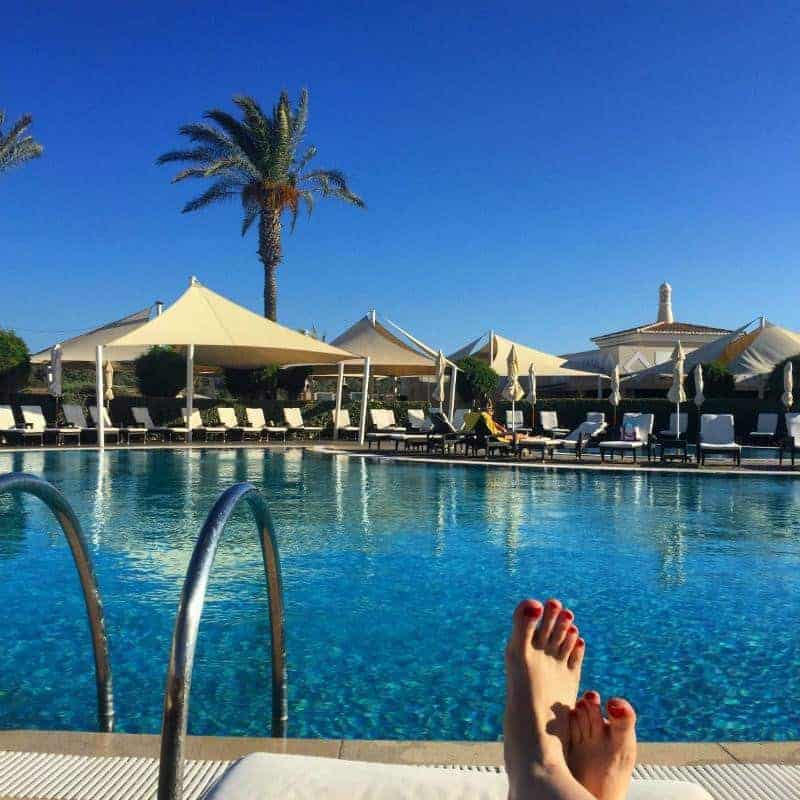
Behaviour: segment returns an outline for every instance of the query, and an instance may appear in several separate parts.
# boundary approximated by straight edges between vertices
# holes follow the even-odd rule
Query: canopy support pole
[[[97,443],[99,448],[103,449],[105,445],[104,402],[103,369],[103,345],[96,345],[96,394],[97,416]]]
[[[187,427],[186,440],[187,444],[191,444],[192,440],[192,431],[191,420],[193,412],[194,390],[193,382],[194,364],[194,354],[195,348],[194,344],[187,345],[186,362],[186,429]]]
[[[450,387],[448,413],[449,418],[452,424],[454,416],[456,397],[456,388],[457,368],[455,364],[451,365]]]
[[[369,392],[370,364],[370,356],[364,357],[364,364],[360,415],[359,432],[359,443],[363,446],[366,436],[366,427]]]
[[[344,361],[338,363],[337,387],[336,391],[335,406],[333,424],[333,439],[337,441],[339,427],[342,402],[342,398],[344,382]]]
[[[602,377],[598,374],[596,381],[596,392],[597,392],[596,396],[598,400],[601,400],[603,396],[602,389]]]

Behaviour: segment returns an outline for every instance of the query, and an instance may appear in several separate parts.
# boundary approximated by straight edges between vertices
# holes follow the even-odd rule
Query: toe
[[[568,668],[572,670],[580,670],[585,653],[585,641],[579,637],[577,639],[568,659]]]
[[[567,659],[573,650],[578,639],[579,634],[578,629],[575,625],[570,625],[568,628],[558,651],[557,656],[562,661]]]
[[[590,691],[583,696],[586,703],[590,734],[593,738],[598,736],[604,731],[604,722],[602,714],[600,695],[594,691]]]
[[[528,599],[519,603],[514,612],[513,616],[511,637],[509,643],[509,649],[518,652],[523,651],[525,647],[530,645],[538,620],[542,616],[543,606],[538,600]]]
[[[585,742],[590,738],[591,730],[588,711],[588,705],[585,700],[581,699],[576,703],[575,710],[575,716],[580,732],[581,740]]]
[[[534,645],[543,650],[549,639],[558,616],[562,608],[562,604],[558,600],[551,598],[545,604],[540,625],[536,631],[533,641]]]
[[[583,741],[577,709],[574,708],[570,710],[569,721],[570,744],[574,747],[580,745]]]
[[[574,615],[572,611],[568,609],[563,609],[558,615],[556,619],[551,633],[545,646],[546,652],[554,657],[558,656],[561,646],[574,619]]]
[[[613,737],[626,737],[633,733],[635,729],[636,719],[636,714],[631,704],[626,699],[614,697],[608,700],[606,705],[608,714],[609,726]]]

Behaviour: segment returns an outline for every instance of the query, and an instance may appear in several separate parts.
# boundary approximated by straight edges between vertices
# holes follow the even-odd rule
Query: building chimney
[[[160,317],[163,311],[163,302],[159,300],[155,301],[156,315]]]
[[[665,282],[659,287],[659,306],[657,322],[664,322],[671,323],[674,321],[672,309],[671,298],[672,290],[670,284]]]

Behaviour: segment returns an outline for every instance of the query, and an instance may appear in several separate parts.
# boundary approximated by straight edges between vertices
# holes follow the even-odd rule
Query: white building
[[[676,342],[680,339],[684,352],[688,353],[731,332],[727,329],[693,323],[675,321],[672,308],[672,288],[667,282],[659,287],[658,315],[655,321],[622,330],[596,336],[591,339],[598,349],[564,355],[566,366],[574,369],[595,370],[610,374],[617,364],[623,374],[633,373],[670,360]]]

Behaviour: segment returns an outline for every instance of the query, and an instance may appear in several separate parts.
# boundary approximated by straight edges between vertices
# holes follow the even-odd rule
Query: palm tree
[[[42,145],[35,141],[32,136],[24,136],[25,132],[32,122],[32,116],[28,114],[23,115],[17,122],[13,124],[6,135],[2,130],[5,119],[5,112],[0,109],[0,173],[4,172],[25,162],[41,156],[43,149]]]
[[[257,218],[259,237],[258,254],[264,268],[264,315],[274,321],[277,317],[277,291],[276,272],[282,257],[282,216],[289,213],[293,232],[301,201],[311,215],[315,196],[336,197],[363,209],[364,201],[349,190],[344,174],[337,170],[307,169],[317,152],[315,147],[309,146],[299,155],[306,130],[308,107],[308,92],[302,89],[297,107],[292,110],[287,92],[283,91],[271,115],[266,114],[251,96],[234,96],[233,101],[243,114],[241,120],[217,108],[206,112],[204,118],[215,124],[197,123],[182,126],[178,131],[195,145],[192,149],[171,151],[160,156],[155,163],[183,162],[191,164],[172,178],[173,184],[188,178],[209,178],[215,180],[208,189],[183,207],[183,213],[194,211],[239,195],[244,213],[241,232],[243,237]]]

